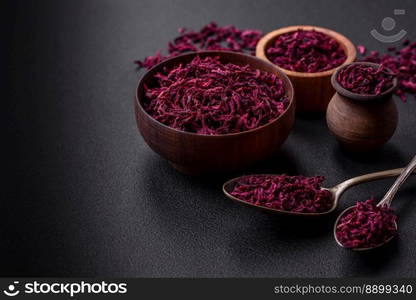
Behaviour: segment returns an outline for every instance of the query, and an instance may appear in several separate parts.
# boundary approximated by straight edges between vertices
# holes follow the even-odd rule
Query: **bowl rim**
[[[398,86],[398,79],[395,75],[392,81],[394,85],[387,90],[379,94],[360,94],[350,91],[345,88],[338,82],[337,78],[340,71],[352,65],[363,65],[370,66],[376,68],[380,67],[381,64],[369,62],[354,62],[343,66],[334,72],[331,77],[331,83],[336,92],[343,96],[354,100],[365,101],[374,100],[387,97],[391,95],[395,90]],[[393,73],[391,69],[385,67],[386,70]]]
[[[287,75],[275,65],[267,61],[265,61],[255,56],[237,52],[216,50],[203,50],[205,51],[193,52],[188,52],[165,60],[157,64],[143,74],[139,81],[135,90],[135,104],[147,118],[168,130],[178,133],[192,136],[196,136],[210,138],[224,138],[232,136],[237,136],[254,132],[276,123],[292,109],[295,104],[295,93],[293,85],[291,81]],[[216,54],[219,56],[224,53],[233,56],[243,56],[257,61],[263,64],[267,64],[275,70],[277,76],[284,81],[288,87],[286,93],[288,96],[289,103],[285,110],[275,119],[266,124],[260,126],[252,129],[240,132],[214,135],[202,134],[184,131],[173,128],[155,119],[146,112],[139,98],[139,90],[144,83],[145,79],[153,74],[151,73],[165,64],[174,60],[179,60],[183,57],[190,57],[199,55],[212,56]]]
[[[276,66],[289,76],[293,77],[308,78],[322,77],[329,76],[333,74],[333,72],[347,64],[349,64],[355,61],[357,54],[356,47],[347,37],[340,33],[335,31],[328,28],[310,25],[294,25],[280,28],[272,31],[263,36],[259,41],[256,47],[256,56],[271,63]],[[270,61],[265,52],[266,50],[266,45],[279,36],[285,33],[293,32],[300,29],[302,29],[307,31],[314,30],[325,34],[331,37],[337,41],[341,46],[344,50],[346,54],[346,59],[343,63],[336,67],[325,71],[309,73],[307,72],[299,72],[286,69],[279,66]]]

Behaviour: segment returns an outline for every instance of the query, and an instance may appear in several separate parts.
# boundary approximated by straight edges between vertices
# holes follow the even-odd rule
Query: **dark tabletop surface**
[[[341,249],[335,244],[331,230],[337,214],[322,219],[304,220],[271,215],[229,201],[221,193],[221,183],[232,175],[193,178],[179,174],[145,144],[137,130],[133,110],[133,96],[138,79],[144,74],[135,69],[133,61],[165,48],[166,42],[175,37],[177,28],[183,26],[196,29],[214,19],[221,25],[234,24],[240,28],[257,28],[267,32],[286,25],[307,24],[329,27],[346,35],[355,43],[382,50],[388,46],[370,37],[369,31],[374,28],[381,30],[380,23],[385,16],[392,16],[395,8],[406,9],[406,16],[395,16],[397,30],[408,30],[408,38],[415,40],[415,1],[263,1],[125,1],[2,1],[2,88],[2,127],[5,131],[2,146],[6,151],[3,165],[8,179],[3,182],[1,207],[0,276],[132,276],[143,277],[176,276],[297,277],[416,276],[416,181],[412,177],[399,192],[394,204],[399,216],[400,236],[388,245],[370,253],[355,253]],[[265,172],[327,176],[328,187],[355,175],[404,166],[416,152],[416,100],[409,96],[407,104],[397,100],[400,116],[399,126],[392,140],[381,149],[369,155],[353,155],[343,152],[329,133],[323,118],[297,118],[294,130],[278,155],[251,169],[237,173]],[[339,210],[371,195],[381,197],[393,180],[389,179],[355,187],[346,193]]]

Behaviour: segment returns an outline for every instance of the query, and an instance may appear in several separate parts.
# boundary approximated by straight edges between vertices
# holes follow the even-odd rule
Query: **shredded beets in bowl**
[[[354,208],[341,217],[336,228],[336,235],[338,240],[344,247],[351,248],[370,248],[382,244],[393,236],[397,234],[397,228],[395,223],[397,219],[393,209],[386,206],[377,206],[374,198],[372,198],[363,202],[357,202]]]
[[[200,31],[187,30],[183,28],[179,28],[179,36],[172,41],[168,43],[168,50],[169,54],[167,56],[163,56],[160,51],[157,51],[155,55],[147,57],[143,60],[138,60],[135,62],[139,68],[143,67],[149,69],[162,61],[186,52],[195,52],[203,50],[224,50],[236,52],[246,52],[253,55],[258,41],[262,36],[262,31],[253,29],[241,30],[232,25],[220,27],[214,21],[202,27]]]
[[[333,200],[330,192],[321,188],[321,183],[326,179],[322,176],[309,177],[299,176],[277,175],[252,175],[245,176],[238,180],[230,193],[233,196],[241,200],[255,205],[289,212],[312,213],[328,212],[333,206]]]
[[[364,95],[378,95],[388,90],[393,87],[393,83],[394,75],[382,65],[376,66],[363,64],[353,63],[341,69],[337,75],[337,81],[342,87],[354,93]]]
[[[156,74],[157,83],[155,87],[145,87],[145,95],[142,105],[146,112],[156,120],[166,125],[179,130],[193,133],[209,135],[219,135],[247,131],[269,123],[281,115],[288,106],[289,100],[285,93],[284,83],[277,75],[253,69],[249,66],[241,66],[230,63],[223,64],[218,57],[209,57],[201,58],[197,55],[192,61],[186,64],[181,64]]]
[[[377,51],[371,51],[368,55],[361,59],[362,61],[378,63],[390,69],[397,75],[398,81],[398,87],[395,91],[395,94],[399,96],[405,103],[406,99],[406,92],[412,95],[416,95],[416,42],[409,43],[411,42],[409,40],[405,40],[401,49],[397,49],[394,47],[388,47],[388,53],[381,54]],[[364,46],[358,45],[359,52],[363,55],[367,52]]]
[[[296,31],[283,34],[277,37],[273,44],[266,49],[266,54],[269,60],[280,67],[291,71],[312,73],[326,71],[334,68],[344,63],[347,58],[345,51],[335,39],[321,32],[313,30],[304,30],[300,29]]]

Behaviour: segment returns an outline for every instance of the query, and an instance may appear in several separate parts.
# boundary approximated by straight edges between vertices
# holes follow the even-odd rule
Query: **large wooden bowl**
[[[351,41],[341,34],[326,28],[311,26],[300,25],[295,26],[285,27],[271,32],[265,35],[258,43],[256,49],[256,56],[270,62],[266,54],[266,49],[273,45],[278,36],[301,29],[308,31],[313,30],[323,33],[337,40],[345,52],[347,57],[345,62],[338,67],[327,71],[311,73],[297,72],[278,67],[290,78],[293,84],[296,96],[296,112],[324,112],[326,109],[330,100],[335,92],[330,82],[332,74],[339,68],[356,60],[356,50],[354,45]]]
[[[245,167],[266,158],[279,148],[288,136],[293,126],[295,108],[293,87],[287,76],[274,65],[256,57],[232,52],[218,51],[206,51],[186,54],[169,59],[157,65],[147,72],[140,81],[136,92],[135,111],[138,128],[144,139],[153,150],[168,160],[180,172],[192,175],[197,175],[209,173],[234,171]],[[159,72],[165,67],[172,67],[181,63],[190,62],[197,54],[201,57],[212,56],[218,56],[223,63],[228,62],[239,65],[249,65],[253,68],[276,74],[283,81],[289,104],[284,113],[271,122],[258,128],[238,133],[218,135],[204,135],[186,132],[174,129],[163,124],[151,117],[144,109],[141,104],[144,97],[144,85],[151,87],[155,82],[154,75]]]

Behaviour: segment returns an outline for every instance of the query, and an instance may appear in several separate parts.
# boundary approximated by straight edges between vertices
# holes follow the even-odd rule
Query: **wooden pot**
[[[340,68],[331,77],[331,82],[336,92],[329,103],[326,115],[327,124],[331,132],[342,146],[350,151],[359,152],[370,151],[380,147],[388,141],[394,133],[398,122],[398,113],[396,105],[392,96],[394,91],[397,86],[397,78],[394,78],[392,87],[388,90],[378,95],[365,95],[353,93],[345,89],[338,83],[337,78]],[[370,63],[358,62],[354,64],[363,64],[378,67],[378,64]]]
[[[312,73],[296,72],[279,67],[289,78],[293,84],[296,96],[296,112],[325,112],[328,104],[335,91],[332,86],[330,80],[332,75],[337,68],[321,72]],[[256,49],[256,56],[267,61],[271,62],[266,55],[266,49],[273,45],[277,37],[283,34],[302,29],[306,31],[314,30],[325,34],[337,40],[345,52],[347,57],[345,62],[341,65],[338,68],[350,63],[356,59],[356,50],[354,44],[347,38],[341,34],[326,28],[300,25],[296,26],[285,27],[271,32],[265,35],[258,43]]]
[[[285,74],[272,64],[253,56],[233,52],[219,51],[205,51],[201,52],[184,54],[162,62],[147,72],[140,81],[136,92],[135,111],[138,128],[144,139],[153,150],[169,161],[178,171],[192,175],[199,175],[208,173],[229,172],[243,168],[266,158],[278,149],[288,136],[294,124],[295,107],[293,86]],[[169,127],[152,118],[142,107],[142,101],[144,97],[144,86],[152,87],[155,81],[154,75],[162,71],[165,67],[169,68],[176,65],[190,62],[197,54],[201,57],[212,56],[218,56],[223,63],[231,63],[243,66],[248,65],[256,69],[276,74],[283,82],[289,104],[285,111],[278,118],[267,124],[254,129],[238,133],[218,135],[205,135],[186,132]]]

